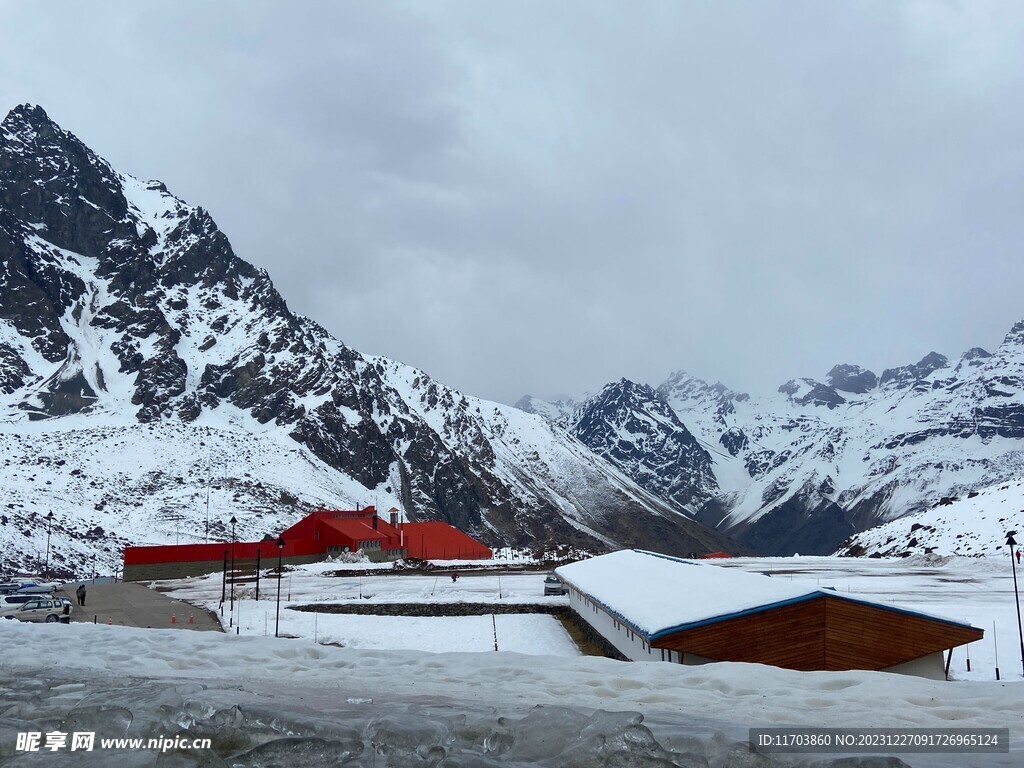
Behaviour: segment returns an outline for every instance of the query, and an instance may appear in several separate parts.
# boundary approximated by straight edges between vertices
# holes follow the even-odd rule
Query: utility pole
[[[50,546],[51,531],[52,529],[53,514],[51,509],[45,518],[47,522],[47,532],[46,555],[43,574],[44,579],[48,577],[48,566]]]
[[[1014,537],[1017,531],[1008,531],[1006,541],[1006,543],[1009,549],[1011,565],[1013,574],[1013,579],[1018,628],[1020,643],[1022,670],[1022,674],[1024,674],[1024,630],[1022,630],[1021,611],[1015,565],[1015,556],[1014,547],[1018,545]]]

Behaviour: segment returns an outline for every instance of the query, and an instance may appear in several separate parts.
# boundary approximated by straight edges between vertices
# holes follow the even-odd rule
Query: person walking
[[[77,598],[80,606],[85,606],[86,602],[86,588],[84,583],[80,585],[76,591]]]

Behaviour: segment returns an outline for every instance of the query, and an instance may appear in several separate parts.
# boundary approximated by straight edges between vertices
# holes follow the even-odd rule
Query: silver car
[[[26,622],[41,622],[54,623],[60,621],[64,613],[66,605],[62,600],[49,598],[34,598],[24,603],[18,608],[6,610],[2,617],[6,619],[15,619]]]
[[[38,600],[40,595],[12,593],[7,595],[0,596],[0,613],[6,613],[19,607],[26,602]]]
[[[560,595],[564,595],[568,594],[568,589],[565,584],[553,575],[548,575],[544,580],[544,596]]]

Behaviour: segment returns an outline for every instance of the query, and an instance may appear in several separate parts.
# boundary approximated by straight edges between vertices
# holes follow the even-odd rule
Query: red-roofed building
[[[401,527],[405,537],[405,544],[409,557],[427,560],[432,559],[490,559],[493,555],[492,550],[456,528],[442,522],[421,522],[419,523],[405,523]]]
[[[280,553],[283,563],[293,565],[320,561],[343,553],[361,551],[372,561],[394,560],[406,557],[425,559],[489,559],[493,555],[491,550],[465,533],[443,522],[399,523],[397,510],[392,510],[387,522],[378,515],[375,506],[358,510],[317,510],[283,531],[284,546]],[[203,544],[127,547],[124,551],[124,580],[129,581],[173,578],[217,572],[226,569],[230,559],[234,560],[236,571],[255,569],[257,561],[264,567],[273,567],[279,554],[276,538],[259,542],[223,542]]]

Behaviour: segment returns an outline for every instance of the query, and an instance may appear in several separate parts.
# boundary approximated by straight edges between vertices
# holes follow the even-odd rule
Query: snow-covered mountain
[[[718,486],[712,470],[712,458],[681,422],[667,402],[650,386],[623,379],[608,385],[598,394],[585,401],[566,418],[566,425],[570,432],[596,453],[618,467],[645,489],[681,508],[692,510],[717,493]]]
[[[690,481],[694,490],[688,509],[696,508],[695,518],[733,536],[763,554],[828,554],[854,533],[928,508],[942,499],[1020,478],[1024,447],[1024,322],[1016,324],[993,354],[975,347],[953,362],[933,351],[916,363],[884,371],[880,376],[854,365],[836,365],[822,381],[806,378],[790,380],[770,395],[752,397],[677,371],[657,388],[657,393],[710,457],[713,482],[706,482],[704,462],[681,454],[669,464],[662,450],[651,450],[651,432],[636,436],[634,451],[624,445],[631,439],[618,427],[625,422],[622,413],[605,412],[605,426],[589,425],[588,433],[617,430],[618,451],[597,451],[650,491],[671,499],[663,489],[645,482],[654,473],[666,487]],[[588,444],[589,437],[570,424],[570,430]],[[636,419],[647,420],[646,409],[639,407]]]
[[[385,358],[364,356],[335,339],[313,321],[290,312],[266,273],[239,259],[207,211],[176,198],[158,181],[143,182],[115,170],[35,106],[15,108],[0,125],[0,438],[5,444],[2,484],[7,498],[0,526],[6,557],[15,562],[38,557],[46,534],[42,516],[53,509],[54,560],[71,566],[96,553],[109,567],[121,544],[204,537],[207,482],[219,477],[215,501],[220,520],[236,515],[241,536],[276,531],[315,504],[398,506],[412,519],[444,519],[494,544],[543,545],[562,543],[601,549],[618,545],[684,552],[730,547],[730,541],[679,514],[674,505],[647,492],[576,440],[538,416],[461,394],[416,369]]]
[[[1024,543],[1024,482],[1020,480],[993,486],[979,491],[969,491],[966,495],[942,497],[933,507],[858,533],[840,546],[839,553],[846,556],[889,557],[906,557],[929,554],[974,557],[1008,557],[1009,551],[1005,545],[1007,533],[1014,530],[1017,543]]]

